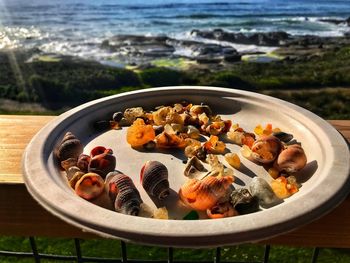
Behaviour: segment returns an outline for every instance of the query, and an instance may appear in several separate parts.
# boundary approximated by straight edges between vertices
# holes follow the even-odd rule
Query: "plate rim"
[[[90,232],[107,237],[114,237],[138,243],[166,246],[195,247],[202,247],[235,244],[261,240],[291,231],[316,219],[329,212],[346,198],[350,183],[349,177],[350,165],[345,163],[334,167],[343,173],[342,187],[338,187],[339,193],[328,198],[332,201],[319,204],[314,211],[292,216],[289,221],[290,225],[286,227],[283,221],[277,223],[275,219],[263,226],[252,221],[253,214],[237,217],[234,221],[242,221],[243,216],[246,226],[238,231],[226,231],[225,227],[234,227],[231,217],[218,220],[199,220],[195,221],[173,220],[161,220],[127,216],[107,210],[120,220],[130,225],[134,223],[133,227],[128,227],[124,229],[113,229],[109,226],[97,226],[90,220],[84,220],[66,209],[72,209],[71,205],[63,208],[53,202],[52,197],[48,200],[38,189],[46,182],[33,181],[33,170],[39,170],[45,167],[42,150],[44,146],[39,143],[50,137],[52,131],[61,125],[64,120],[82,110],[106,102],[129,96],[162,91],[179,92],[183,91],[192,92],[200,90],[212,91],[230,94],[238,94],[263,100],[268,100],[294,110],[301,116],[308,119],[321,128],[323,132],[327,131],[332,139],[332,146],[344,151],[343,159],[349,159],[349,151],[345,140],[333,126],[313,113],[294,104],[269,96],[253,92],[218,87],[196,86],[169,86],[132,91],[106,97],[85,103],[66,112],[53,119],[36,134],[26,148],[22,161],[22,168],[25,185],[32,196],[49,211],[67,222]],[[171,231],[175,224],[187,230],[196,227],[202,230],[193,234],[193,231],[179,233]],[[77,196],[71,201],[86,209],[90,203]],[[62,189],[56,185],[53,189],[57,198]],[[155,230],[160,225],[170,232],[164,233]],[[140,225],[151,225],[153,226],[140,232]],[[215,229],[218,231],[203,231],[204,226],[208,226],[210,230]],[[312,193],[314,198],[320,197],[320,193]],[[39,161],[33,156],[33,152],[39,155]],[[97,210],[104,209],[95,205]],[[269,209],[269,210],[278,208],[278,206]],[[105,211],[100,212],[106,215]]]

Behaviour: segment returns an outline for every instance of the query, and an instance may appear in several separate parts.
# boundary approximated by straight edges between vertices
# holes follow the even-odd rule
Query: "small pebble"
[[[156,135],[158,135],[164,131],[164,127],[160,125],[161,126],[153,126],[153,128],[155,132]]]
[[[119,122],[120,122],[123,117],[123,113],[121,112],[115,112],[113,115],[112,119],[114,120],[112,121]]]
[[[147,142],[147,143],[143,145],[143,148],[150,151],[150,150],[154,150],[156,146],[156,143],[154,141],[151,141]]]
[[[94,129],[98,131],[104,131],[110,129],[110,122],[105,120],[101,120],[96,122],[93,124]]]

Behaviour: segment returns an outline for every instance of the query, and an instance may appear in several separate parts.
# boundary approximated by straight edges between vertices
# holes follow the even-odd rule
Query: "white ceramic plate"
[[[57,117],[43,128],[31,141],[26,150],[23,160],[23,170],[26,186],[35,199],[49,211],[66,221],[82,229],[107,237],[114,237],[139,243],[152,244],[164,246],[199,247],[234,244],[265,239],[292,230],[321,216],[335,207],[345,198],[349,191],[349,152],[347,144],[340,134],[328,123],[312,113],[295,105],[267,96],[239,90],[208,87],[165,87],[137,91],[104,98],[84,104]],[[300,191],[276,206],[255,213],[228,218],[212,220],[208,219],[190,221],[184,220],[163,220],[123,215],[91,203],[77,196],[68,186],[66,178],[61,174],[53,157],[53,149],[67,131],[73,132],[85,146],[84,152],[88,153],[93,146],[101,145],[112,148],[117,159],[117,169],[130,176],[141,193],[143,201],[152,207],[165,205],[169,207],[170,216],[181,218],[181,212],[173,208],[179,205],[175,194],[186,179],[183,175],[183,156],[179,151],[159,152],[142,152],[131,149],[125,140],[125,130],[112,130],[102,133],[94,131],[91,124],[100,119],[111,119],[112,113],[130,107],[141,106],[150,111],[156,106],[174,103],[184,100],[210,105],[214,112],[237,123],[246,130],[252,131],[256,125],[270,123],[286,132],[292,133],[297,140],[301,142],[309,162],[300,175],[299,180],[302,184]],[[139,171],[146,160],[159,160],[168,167],[170,186],[174,191],[171,198],[164,204],[155,204],[145,192],[139,182]],[[245,168],[240,171],[235,171],[236,179],[234,186],[238,188],[247,186],[252,177],[259,176],[271,180],[266,171],[261,167],[241,157]],[[229,143],[227,147],[234,152],[239,152],[239,147]]]

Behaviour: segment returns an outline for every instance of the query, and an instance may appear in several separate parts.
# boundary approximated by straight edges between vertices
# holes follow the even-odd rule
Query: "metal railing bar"
[[[170,263],[173,263],[173,248],[172,247],[168,247],[168,261],[166,262]]]
[[[270,245],[266,245],[265,248],[264,254],[263,263],[268,263],[269,259],[270,249]]]
[[[36,244],[34,237],[29,237],[30,244],[33,254],[34,259],[36,263],[40,263],[40,259]]]
[[[82,257],[81,251],[80,240],[77,238],[75,238],[74,241],[76,253],[76,259],[78,263],[82,263],[83,262]]]
[[[220,263],[221,261],[221,247],[217,247],[216,250],[216,254],[214,259],[214,263]]]
[[[128,262],[127,255],[126,243],[124,241],[120,241],[121,247],[122,257],[122,261],[123,263],[127,263]]]
[[[0,251],[0,255],[3,256],[7,257],[11,257],[11,256],[20,258],[21,257],[29,257],[34,258],[33,253],[29,252],[22,252],[4,251]],[[69,256],[50,254],[40,254],[39,252],[38,257],[39,258],[51,259],[64,260],[68,260],[66,259],[73,260],[77,258],[74,256]]]
[[[4,257],[14,256],[19,258],[20,257],[33,257],[33,253],[31,252],[25,252],[9,251],[0,251],[0,256],[6,256]]]
[[[317,262],[320,250],[318,247],[315,247],[313,251],[313,253],[311,263],[315,263]]]

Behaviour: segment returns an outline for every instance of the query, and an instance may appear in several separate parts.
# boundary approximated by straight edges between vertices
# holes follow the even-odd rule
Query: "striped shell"
[[[102,146],[98,146],[94,148],[93,148],[90,155],[91,159],[88,166],[88,171],[97,173],[103,177],[104,179],[108,173],[113,171],[115,168],[116,164],[116,160],[114,156],[113,155],[113,151]]]
[[[107,175],[105,183],[107,190],[107,192],[112,202],[114,203],[114,207],[116,211],[127,215],[138,215],[140,210],[140,206],[142,202],[140,195],[133,182],[131,178],[126,175],[116,171],[115,172],[111,172]]]
[[[140,180],[142,185],[145,190],[149,195],[154,196],[158,199],[161,200],[165,199],[170,194],[170,190],[168,178],[168,171],[165,165],[157,161],[147,161],[142,168],[140,174]]]
[[[69,158],[73,158],[77,159],[79,155],[83,152],[83,146],[80,141],[81,140],[77,139],[75,135],[70,132],[67,132],[64,136],[62,140],[59,144],[55,150],[55,154],[59,161],[63,161],[69,159]]]
[[[186,204],[192,208],[196,210],[206,210],[212,208],[221,198],[225,196],[228,189],[233,182],[233,176],[220,176],[216,177],[212,176],[208,176],[201,180],[193,178],[189,180],[181,187],[179,191],[179,195],[182,201]]]

